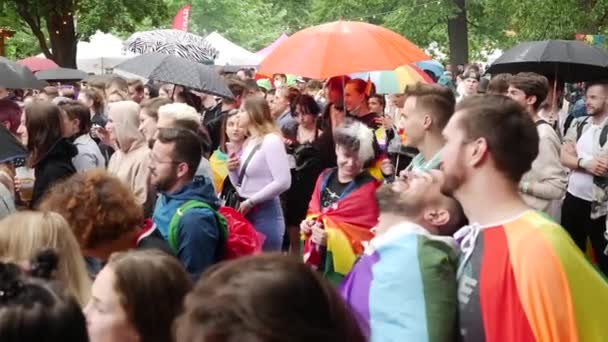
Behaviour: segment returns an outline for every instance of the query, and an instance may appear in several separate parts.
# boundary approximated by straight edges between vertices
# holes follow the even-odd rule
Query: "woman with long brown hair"
[[[173,341],[171,329],[173,321],[181,311],[183,299],[191,288],[191,279],[177,259],[158,251],[139,251],[113,254],[104,268],[96,278],[92,288],[92,299],[84,310],[87,320],[87,326],[91,342],[166,342]]]
[[[35,178],[31,203],[31,207],[35,207],[40,199],[53,183],[68,177],[76,172],[72,162],[72,158],[77,155],[77,148],[67,139],[63,137],[61,113],[59,107],[49,102],[34,102],[25,107],[25,125],[28,137],[27,148],[29,155],[27,161],[27,165],[35,170]]]
[[[264,251],[277,251],[281,249],[285,227],[285,223],[279,197],[284,192],[289,189],[291,182],[290,168],[286,151],[281,135],[271,115],[269,106],[265,99],[260,97],[250,97],[245,101],[239,116],[239,121],[248,131],[248,138],[243,145],[242,149],[230,152],[228,166],[230,179],[243,199],[239,209],[259,232],[267,236],[263,247]]]

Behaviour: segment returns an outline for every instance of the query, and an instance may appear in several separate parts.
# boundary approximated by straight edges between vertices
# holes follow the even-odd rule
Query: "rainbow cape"
[[[430,235],[426,230],[412,223],[406,222],[391,228],[385,233],[371,240],[364,253],[340,286],[340,293],[355,313],[365,334],[369,341],[427,341],[434,342],[453,341],[456,335],[457,319],[457,291],[456,272],[458,256],[455,239]]]
[[[459,286],[458,295],[460,311],[460,329],[463,341],[497,341],[506,342],[539,341],[578,341],[591,342],[608,341],[608,329],[606,325],[608,314],[608,283],[588,261],[563,228],[540,213],[531,210],[511,221],[490,227],[469,226],[461,245],[462,250],[458,276]]]
[[[228,159],[228,155],[222,152],[218,149],[213,152],[209,159],[214,187],[217,193],[221,193],[223,189],[223,185],[225,180],[228,175],[228,170],[227,165]]]
[[[331,208],[321,209],[321,194],[327,185],[331,175],[337,172],[335,168],[323,172],[318,178],[310,203],[306,219],[320,221],[327,232],[327,246],[324,260],[320,260],[319,246],[313,243],[308,236],[302,234],[303,248],[303,257],[305,262],[314,266],[323,264],[324,276],[333,283],[337,285],[351,269],[357,257],[363,250],[362,242],[371,240],[373,236],[371,229],[376,226],[378,221],[379,211],[375,197],[375,192],[380,182],[371,180],[361,184],[354,184],[353,188],[346,191],[338,201]]]

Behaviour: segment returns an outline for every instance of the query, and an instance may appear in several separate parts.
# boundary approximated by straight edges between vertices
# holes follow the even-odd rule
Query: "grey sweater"
[[[560,140],[556,132],[550,125],[544,124],[538,124],[537,129],[539,136],[539,152],[537,157],[532,164],[531,170],[524,174],[520,183],[520,191],[522,191],[527,187],[528,190],[526,194],[521,193],[524,200],[531,208],[552,214],[550,211],[553,201],[561,200],[565,194],[567,186],[567,175],[566,170],[562,165],[560,161]]]

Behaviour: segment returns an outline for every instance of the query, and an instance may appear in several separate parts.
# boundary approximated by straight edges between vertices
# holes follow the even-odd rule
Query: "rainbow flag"
[[[498,341],[505,342],[538,341],[576,341],[593,342],[608,341],[606,322],[608,315],[608,284],[599,272],[589,262],[564,229],[540,213],[530,210],[514,220],[499,225],[488,227],[470,226],[461,244],[462,252],[458,275],[459,286],[458,295],[460,311],[460,329],[463,341]]]
[[[337,285],[351,269],[357,258],[363,251],[363,242],[371,240],[374,236],[371,230],[378,222],[379,211],[375,197],[375,193],[380,183],[372,179],[361,184],[356,184],[350,191],[346,191],[334,205],[329,208],[321,208],[321,195],[332,175],[337,173],[335,168],[323,172],[318,179],[310,203],[306,219],[321,221],[327,233],[327,244],[324,258],[318,246],[310,240],[310,236],[302,235],[303,249],[303,256],[304,262],[316,267],[322,266],[324,275],[328,280]]]
[[[365,251],[341,285],[340,293],[355,313],[362,329],[369,341],[425,341],[434,342],[453,341],[457,333],[457,292],[456,271],[458,260],[458,254],[454,238],[434,236],[416,224],[404,222],[371,240]]]
[[[228,175],[228,170],[227,165],[228,159],[228,155],[222,152],[218,149],[213,152],[209,159],[214,187],[217,193],[221,193],[223,189],[223,185],[225,180]]]

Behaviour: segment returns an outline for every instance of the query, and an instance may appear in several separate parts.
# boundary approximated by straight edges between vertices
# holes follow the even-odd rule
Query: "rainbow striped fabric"
[[[211,169],[214,187],[217,193],[221,193],[223,189],[223,185],[225,180],[228,175],[228,170],[227,165],[228,159],[228,155],[222,152],[218,149],[210,156],[209,161]]]
[[[503,224],[488,227],[470,226],[461,244],[462,252],[458,275],[458,296],[460,312],[460,332],[464,341],[497,341],[506,342],[539,341],[576,341],[593,342],[608,341],[608,283],[588,261],[563,228],[540,213],[533,211],[527,211],[519,217]]]
[[[405,222],[390,228],[387,232],[372,239],[360,259],[355,265],[340,287],[340,293],[357,315],[362,329],[370,341],[399,341],[444,342],[453,341],[457,334],[457,291],[456,272],[458,255],[454,239],[430,235],[426,230],[412,223]]]
[[[363,242],[371,240],[373,236],[372,228],[376,226],[378,221],[379,211],[375,197],[376,190],[380,183],[371,179],[360,184],[353,183],[351,189],[342,194],[340,200],[329,208],[321,208],[321,194],[326,186],[332,173],[336,173],[336,168],[322,172],[318,179],[310,202],[306,220],[315,220],[321,222],[327,234],[327,245],[324,254],[321,247],[312,242],[309,235],[302,235],[301,240],[303,244],[302,253],[303,261],[315,268],[323,270],[324,277],[337,286],[346,274],[350,271],[357,258],[363,251]]]

